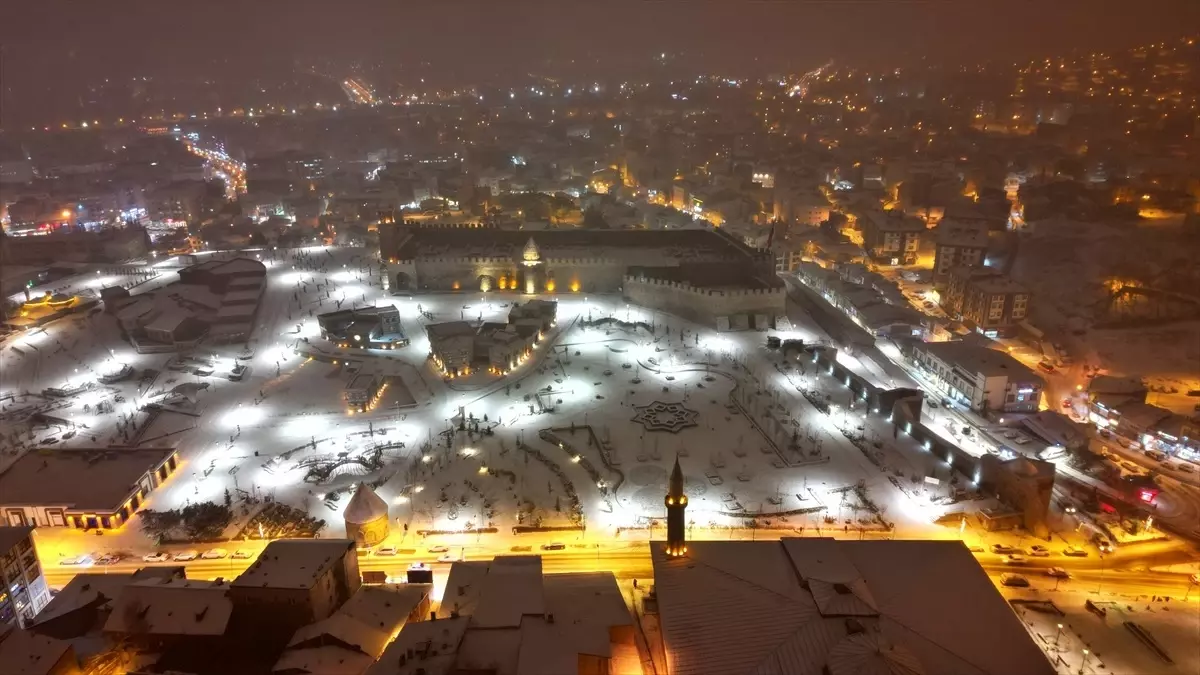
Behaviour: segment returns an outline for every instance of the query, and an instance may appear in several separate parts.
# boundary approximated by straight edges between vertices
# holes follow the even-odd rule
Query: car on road
[[[1000,544],[994,544],[990,547],[992,552],[998,554],[1006,554],[1011,552],[1015,549],[1009,546]]]
[[[1041,361],[1036,365],[1039,369],[1047,373],[1055,373],[1055,367],[1050,363],[1045,361]]]
[[[427,551],[430,553],[444,553],[449,551],[449,547],[444,545],[437,545],[428,548]]]
[[[175,554],[172,558],[173,561],[178,562],[187,562],[196,560],[200,554],[194,550],[188,550]]]
[[[385,546],[379,548],[375,550],[374,555],[379,556],[395,556],[397,553],[397,547],[393,546]]]
[[[1089,553],[1085,550],[1074,546],[1068,546],[1063,549],[1062,554],[1069,557],[1087,557]]]
[[[143,562],[150,562],[154,563],[159,562],[166,562],[170,560],[170,555],[165,552],[156,552],[154,553],[148,554],[142,557]]]
[[[973,553],[982,553],[986,550],[981,546],[968,546],[968,550]]]
[[[457,559],[451,552],[445,552],[438,556],[437,561],[443,563],[456,561]]]
[[[1026,558],[1023,554],[1017,553],[1009,553],[1004,559],[1005,564],[1018,564],[1026,562]]]
[[[1194,466],[1191,463],[1185,462],[1180,464],[1177,468],[1180,471],[1186,473],[1194,473],[1196,470]]]
[[[209,560],[222,559],[226,557],[228,553],[225,549],[215,548],[206,551],[201,555],[201,559]]]
[[[558,542],[552,542],[554,543],[543,544],[540,548],[544,551],[556,551],[563,550],[567,547],[564,543]]]
[[[1102,539],[1098,539],[1095,543],[1098,549],[1102,553],[1112,553],[1114,549],[1113,545],[1109,541]]]
[[[1063,579],[1067,579],[1071,578],[1070,572],[1061,567],[1051,567],[1046,572],[1047,575],[1051,577]]]
[[[1000,576],[1002,585],[1010,587],[1017,587],[1026,588],[1030,586],[1028,579],[1018,574],[1006,573]]]
[[[1045,546],[1039,545],[1035,545],[1030,548],[1029,555],[1035,557],[1046,557],[1050,556],[1051,552]]]
[[[78,566],[87,565],[93,562],[91,556],[87,555],[80,555],[62,559],[59,564],[65,566]]]
[[[1190,583],[1200,585],[1200,573],[1193,573],[1190,577]]]
[[[231,558],[234,559],[248,559],[252,557],[252,553],[249,551],[241,549],[237,549],[232,553]]]
[[[118,554],[104,554],[96,559],[95,562],[98,565],[112,565],[117,563],[123,558]]]

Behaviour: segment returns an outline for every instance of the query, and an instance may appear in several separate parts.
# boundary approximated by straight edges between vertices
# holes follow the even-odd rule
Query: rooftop
[[[982,374],[986,377],[1003,376],[1018,378],[1023,382],[1044,382],[1038,375],[1007,353],[959,341],[921,343],[916,345],[917,349],[925,351],[953,366],[959,367],[969,372]]]
[[[988,231],[986,226],[975,224],[961,224],[943,221],[936,230],[936,241],[938,245],[983,248],[988,246]]]
[[[73,510],[111,512],[120,508],[136,488],[137,482],[147,473],[155,470],[175,453],[170,449],[103,450],[99,449],[43,450],[30,451],[18,459],[0,475],[0,504],[30,506],[62,506]]]
[[[117,597],[104,629],[108,632],[148,635],[220,635],[225,632],[233,607],[232,601],[228,598],[228,584],[223,581],[205,581],[180,579],[150,579],[126,584]]]
[[[905,216],[898,211],[871,210],[863,214],[863,227],[870,226],[880,231],[920,232],[927,229],[926,224],[918,218]]]
[[[13,630],[6,635],[0,634],[0,661],[5,675],[44,675],[61,672],[56,666],[72,647],[69,642],[48,637],[26,630]]]
[[[17,545],[17,543],[29,537],[34,530],[33,526],[6,526],[0,528],[0,553],[6,553]]]
[[[678,675],[720,675],[724,673],[826,673],[830,675],[869,673],[944,675],[1051,675],[1054,669],[965,546],[956,541],[841,541],[825,538],[785,538],[780,541],[755,542],[691,541],[687,557],[667,558],[662,542],[651,545],[661,625],[669,672]]]
[[[340,565],[342,559],[348,552],[353,554],[354,544],[351,540],[332,540],[283,539],[271,541],[251,566],[231,583],[231,587],[259,587],[305,589],[311,588],[324,571],[332,566]]]

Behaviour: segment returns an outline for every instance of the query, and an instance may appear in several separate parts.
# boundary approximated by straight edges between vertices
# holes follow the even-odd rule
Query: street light
[[[1082,651],[1083,658],[1078,673],[1079,675],[1083,675],[1088,659],[1090,653],[1088,649],[1084,648]]]
[[[1057,632],[1055,642],[1055,647],[1057,648],[1063,631],[1063,627],[1064,627],[1062,623],[1057,623]]]

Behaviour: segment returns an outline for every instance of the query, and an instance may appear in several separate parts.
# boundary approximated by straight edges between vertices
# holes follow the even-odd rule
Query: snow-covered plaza
[[[130,347],[112,318],[98,311],[72,316],[8,339],[3,350],[3,464],[30,448],[177,447],[183,465],[145,504],[158,511],[231,497],[237,518],[226,534],[233,536],[268,501],[286,504],[327,522],[323,536],[343,535],[342,512],[358,482],[367,482],[389,504],[394,534],[422,532],[440,536],[486,529],[585,527],[590,535],[613,536],[650,527],[663,517],[667,475],[677,456],[686,476],[689,522],[697,527],[816,528],[884,533],[881,521],[893,522],[902,536],[951,536],[932,523],[942,514],[924,477],[950,478],[941,461],[896,439],[882,419],[855,408],[839,384],[768,346],[764,332],[719,333],[672,316],[628,305],[618,296],[546,295],[557,302],[557,322],[526,361],[504,377],[480,373],[444,380],[432,365],[424,325],[447,321],[504,322],[512,305],[536,297],[504,292],[395,295],[385,288],[371,254],[360,248],[315,248],[254,252],[267,267],[267,285],[248,344],[204,345],[189,354],[139,354]],[[342,349],[322,338],[317,316],[340,308],[396,306],[408,346],[390,350]],[[370,410],[352,413],[342,398],[347,384],[359,374],[375,375],[386,385]],[[813,343],[825,339],[818,327],[802,324],[772,334]],[[849,442],[839,426],[874,441],[874,460]],[[801,395],[800,386],[829,397],[831,412],[821,412]],[[117,536],[140,537],[136,519]],[[169,283],[173,267],[164,260],[161,283]],[[42,396],[46,388],[60,388],[59,396]]]

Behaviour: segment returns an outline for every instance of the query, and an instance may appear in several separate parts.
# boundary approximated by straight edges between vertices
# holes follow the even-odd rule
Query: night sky
[[[923,58],[942,63],[974,63],[990,59],[1065,54],[1074,49],[1116,48],[1200,31],[1200,0],[742,0],[604,1],[583,2],[416,0],[261,0],[157,1],[5,0],[0,35],[4,45],[3,83],[8,110],[25,112],[48,87],[71,91],[99,78],[158,76],[242,79],[287,77],[299,61],[340,70],[356,65],[395,67],[426,60],[428,73],[451,81],[477,83],[517,69],[569,68],[574,58],[581,73],[599,75],[597,67],[643,69],[650,55],[664,51],[687,54],[687,65],[735,75],[806,69],[834,57],[840,63],[872,66],[915,64]]]

